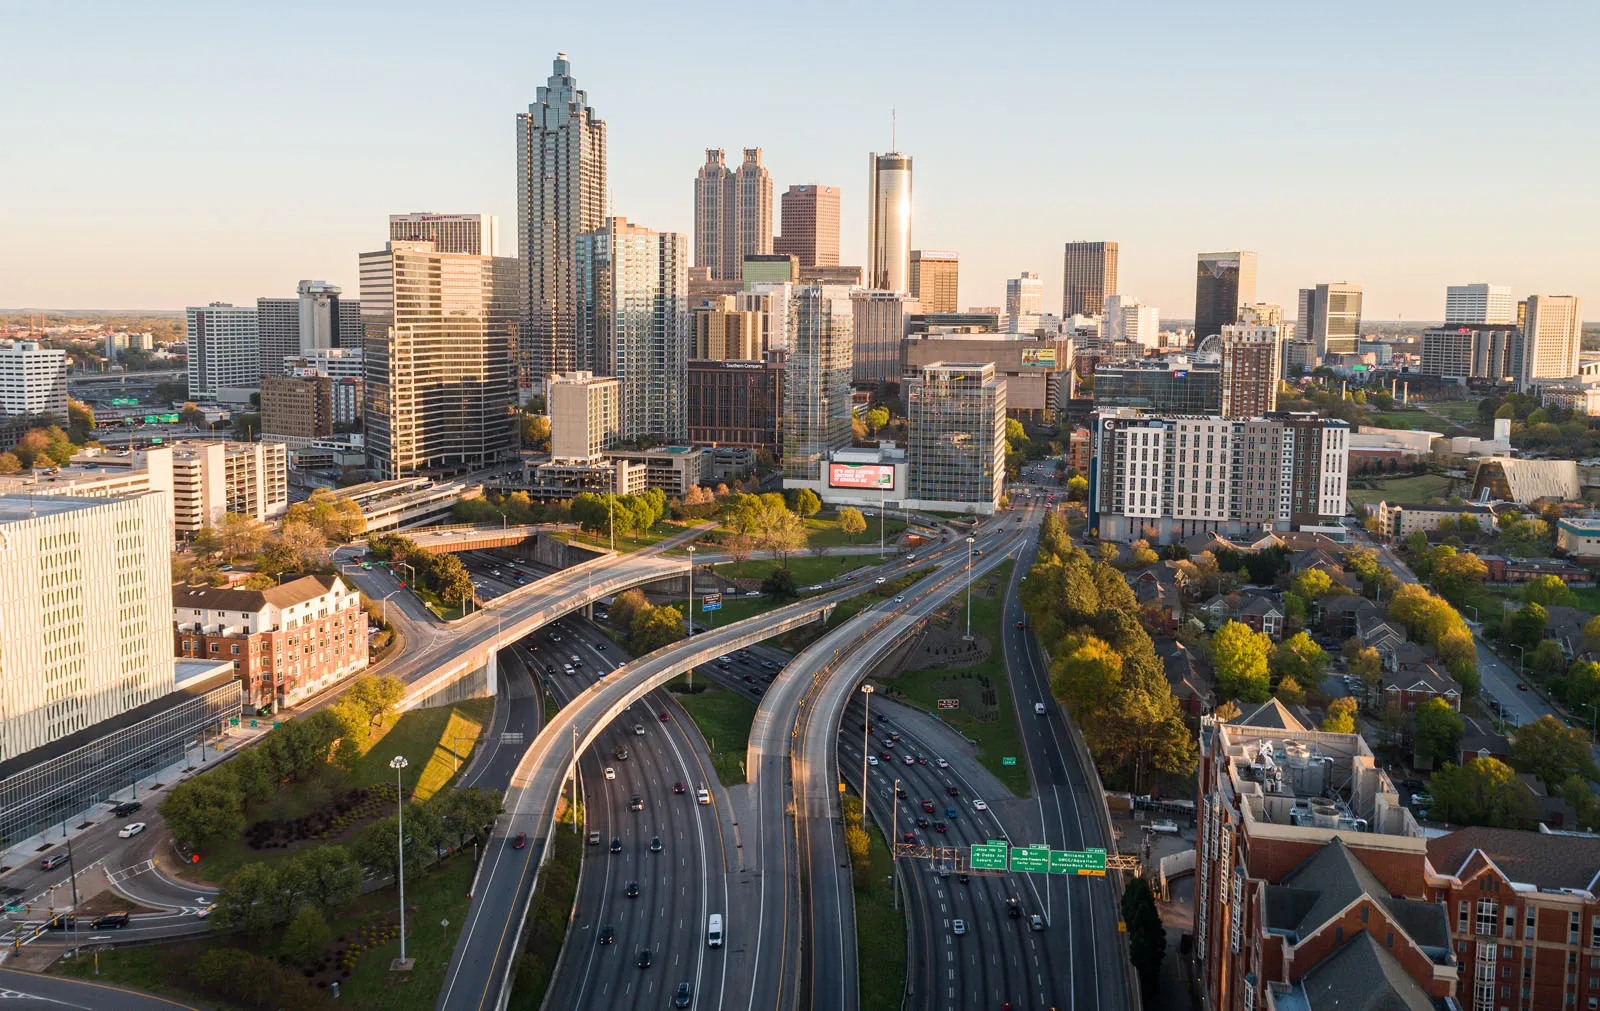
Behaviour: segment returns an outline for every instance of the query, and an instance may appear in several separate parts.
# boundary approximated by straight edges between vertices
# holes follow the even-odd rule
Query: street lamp
[[[688,586],[686,600],[686,606],[684,614],[685,629],[686,637],[693,634],[691,618],[693,606],[694,589],[693,584],[695,547],[691,544],[686,549],[689,555],[688,576]]]
[[[386,607],[388,599],[400,591],[396,590],[382,598],[380,602],[380,613],[383,624],[387,626]]]
[[[403,806],[403,772],[409,763],[403,755],[396,755],[388,764],[397,772],[397,833],[399,858],[398,867],[399,900],[400,916],[400,957],[398,967],[402,969],[408,968],[405,950],[404,857]]]
[[[863,809],[863,818],[865,818],[866,802],[868,786],[868,756],[870,741],[870,697],[874,690],[873,685],[865,684],[860,689],[864,696],[863,760],[862,773],[862,786],[861,793]]]
[[[1519,650],[1519,662],[1518,673],[1520,677],[1525,674],[1525,662],[1526,648],[1513,642],[1511,645]]]
[[[891,798],[892,818],[892,832],[889,844],[892,864],[891,871],[893,909],[898,910],[898,858],[895,854],[895,848],[899,843],[898,818],[898,801],[900,793],[900,780],[897,776],[894,781],[894,792]],[[863,809],[865,817],[865,804]]]
[[[964,639],[969,642],[973,639],[971,628],[971,583],[972,553],[975,540],[974,536],[967,536],[966,541],[968,548],[966,569],[967,581],[966,594],[967,598],[966,613],[967,627]]]

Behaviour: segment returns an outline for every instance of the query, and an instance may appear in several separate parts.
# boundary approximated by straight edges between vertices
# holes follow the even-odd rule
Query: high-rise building
[[[1165,358],[1147,358],[1111,364],[1101,361],[1094,370],[1093,401],[1096,409],[1129,408],[1166,415],[1213,415],[1220,412],[1222,399],[1222,377],[1220,364],[1214,356],[1173,355]]]
[[[1581,346],[1581,298],[1568,295],[1531,295],[1527,298],[1524,326],[1524,348],[1520,381],[1523,386],[1542,379],[1566,379],[1577,375]]]
[[[864,286],[864,272],[862,267],[846,265],[820,265],[811,267],[800,267],[799,280],[801,284],[818,284],[826,286]]]
[[[163,493],[143,493],[112,498],[44,497],[0,497],[0,539],[6,547],[5,578],[0,579],[0,625],[6,645],[0,664],[0,761],[5,761],[148,703],[174,690],[173,652],[165,600],[170,591],[170,503]]]
[[[687,391],[689,439],[692,444],[763,450],[776,454],[782,449],[779,437],[784,395],[785,351],[771,351],[758,360],[694,360],[689,363]]]
[[[918,302],[903,292],[857,288],[850,291],[853,313],[852,382],[881,384],[898,381],[901,375],[902,345],[908,328],[909,316],[919,313]]]
[[[851,390],[854,310],[849,289],[836,286],[813,285],[796,288],[790,310],[790,335],[785,382],[782,467],[785,480],[818,482],[829,454],[850,444],[852,407]]]
[[[359,300],[341,298],[342,288],[320,280],[301,280],[298,285],[295,299],[257,298],[259,360],[259,373],[262,378],[284,374],[285,360],[332,348],[361,349],[362,343]]]
[[[261,383],[261,425],[263,441],[280,442],[298,448],[318,439],[324,439],[332,436],[334,421],[333,392],[334,381],[329,377],[317,375],[292,376],[272,375],[263,377]]]
[[[791,254],[766,253],[768,254],[746,254],[743,258],[742,279],[747,287],[752,284],[783,282],[796,282],[799,278],[798,258]]]
[[[389,219],[389,239],[401,241],[433,241],[437,251],[444,253],[466,253],[474,255],[498,255],[498,218],[492,215],[477,213],[460,213],[442,214],[430,212],[413,212],[404,214],[390,214]]]
[[[236,307],[228,303],[215,302],[203,307],[186,307],[189,399],[194,400],[215,400],[223,389],[256,389],[259,385],[260,367],[258,313],[255,307]]]
[[[1358,284],[1332,283],[1299,290],[1298,338],[1313,343],[1318,360],[1337,354],[1357,354],[1360,339],[1360,327],[1362,304],[1362,288]]]
[[[1421,373],[1456,381],[1477,379],[1517,381],[1521,374],[1525,343],[1522,332],[1509,323],[1475,323],[1456,322],[1423,330],[1421,341]]]
[[[1063,319],[1076,315],[1097,316],[1103,312],[1105,298],[1119,293],[1118,279],[1119,261],[1118,243],[1113,241],[1070,241],[1065,244],[1064,267]]]
[[[787,282],[747,282],[747,289],[733,296],[735,311],[753,311],[760,314],[761,332],[761,349],[766,350],[778,350],[787,348],[788,342],[790,310],[795,284]]]
[[[910,256],[910,295],[919,301],[924,313],[953,313],[957,311],[959,282],[959,253],[953,250],[912,250]]]
[[[412,476],[424,471],[462,471],[488,466],[512,453],[513,356],[523,276],[515,260],[481,255],[438,253],[431,242],[392,242],[384,250],[360,254],[363,323],[366,335],[364,359],[367,398],[366,443],[369,466],[382,479]]]
[[[1226,418],[1255,418],[1275,411],[1283,360],[1283,326],[1269,321],[1273,316],[1260,312],[1254,305],[1243,308],[1240,323],[1223,325],[1221,333],[1221,415]]]
[[[0,414],[14,418],[49,416],[64,424],[68,421],[68,400],[66,351],[59,349],[48,349],[34,341],[15,341],[0,347]]]
[[[869,155],[868,250],[866,286],[877,290],[908,291],[912,220],[912,157],[896,152]]]
[[[761,311],[753,308],[739,308],[740,300],[734,296],[720,296],[708,304],[696,307],[693,312],[694,342],[690,360],[743,361],[759,361],[763,350]]]
[[[781,197],[782,231],[774,240],[773,252],[797,256],[801,267],[838,266],[840,251],[840,192],[837,187],[806,184],[790,186]]]
[[[1484,283],[1448,285],[1444,323],[1469,324],[1512,324],[1516,322],[1516,302],[1509,286]]]
[[[1256,302],[1257,253],[1249,250],[1199,253],[1197,264],[1194,340],[1196,344],[1207,337],[1220,334],[1222,325],[1239,321],[1239,307]]]
[[[773,250],[772,218],[773,188],[770,174],[762,163],[762,149],[748,147],[744,152],[744,160],[736,172],[725,165],[723,149],[706,149],[706,162],[697,172],[694,188],[694,266],[710,268],[712,280],[741,280],[744,258],[749,255],[771,254]]]
[[[686,416],[683,403],[689,342],[688,278],[689,238],[679,233],[657,232],[613,216],[600,229],[579,236],[576,249],[577,278],[581,301],[579,316],[579,345],[599,366],[597,373],[614,376],[621,382],[623,438],[649,438],[679,443],[686,438]]]
[[[1157,350],[1161,345],[1159,308],[1142,304],[1131,295],[1106,295],[1100,329],[1100,346],[1103,352],[1111,352],[1119,342],[1138,345],[1147,350]]]
[[[1042,281],[1038,273],[1025,271],[1019,277],[1007,279],[1005,309],[1008,322],[1008,332],[1016,334],[1031,334],[1039,325],[1042,308]]]
[[[616,378],[596,376],[588,372],[574,372],[555,377],[549,385],[548,404],[551,423],[551,458],[556,463],[591,463],[601,459],[604,452],[615,444],[621,432],[621,384]]]
[[[259,297],[256,302],[258,326],[259,376],[263,378],[284,374],[284,360],[300,354],[300,299]]]
[[[579,300],[574,259],[577,236],[603,227],[607,181],[605,124],[588,104],[586,92],[577,88],[566,53],[558,53],[550,76],[526,114],[518,114],[518,258],[522,261],[527,314],[518,337],[517,364],[522,385],[543,384],[546,376],[578,369],[596,371],[597,362],[584,358],[577,339]]]
[[[1005,475],[1006,380],[996,376],[993,362],[936,362],[924,366],[905,378],[904,391],[908,423],[907,462],[908,498],[923,503],[925,508],[953,508],[972,507],[983,513],[993,513],[1002,495]]]
[[[1069,338],[1021,338],[976,330],[928,332],[925,323],[933,316],[912,316],[914,331],[904,340],[902,355],[906,374],[915,374],[921,367],[943,361],[986,362],[993,364],[996,377],[1005,380],[1007,416],[1026,421],[1048,423],[1056,412],[1065,407],[1070,387],[1068,376],[1075,358],[1073,341]]]

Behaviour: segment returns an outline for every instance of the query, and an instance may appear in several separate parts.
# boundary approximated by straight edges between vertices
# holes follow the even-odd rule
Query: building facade
[[[898,381],[901,373],[902,347],[910,316],[920,312],[918,302],[901,291],[884,291],[857,288],[850,291],[853,309],[854,346],[852,354],[852,382],[881,384]]]
[[[1100,329],[1099,347],[1103,351],[1109,351],[1121,343],[1134,344],[1144,351],[1155,351],[1161,346],[1159,308],[1142,304],[1133,296],[1112,294],[1105,297]]]
[[[782,464],[784,480],[816,481],[831,452],[849,445],[851,438],[851,391],[854,309],[849,289],[837,286],[812,285],[796,288],[791,306],[791,325],[785,381]]]
[[[1481,324],[1507,326],[1516,324],[1516,301],[1509,286],[1484,283],[1447,286],[1444,324]]]
[[[1076,315],[1097,316],[1103,312],[1106,296],[1118,294],[1119,249],[1115,241],[1070,241],[1065,244],[1063,273],[1064,283],[1062,317],[1067,320]]]
[[[1421,335],[1421,373],[1460,382],[1472,379],[1515,382],[1521,374],[1524,351],[1523,333],[1513,326],[1502,324],[1455,322],[1443,326],[1426,328]]]
[[[1257,253],[1249,250],[1239,250],[1198,254],[1194,338],[1196,342],[1221,333],[1222,325],[1239,322],[1240,307],[1256,302]]]
[[[475,213],[455,213],[413,212],[389,215],[389,239],[399,241],[432,241],[438,252],[498,256],[498,218],[494,215]]]
[[[762,149],[745,148],[743,162],[736,172],[726,166],[724,149],[706,149],[706,162],[697,173],[694,188],[694,267],[709,267],[712,280],[740,280],[745,255],[773,253],[772,213],[773,209],[773,187],[770,174],[762,163]]]
[[[688,367],[687,393],[689,440],[692,444],[767,450],[775,456],[781,452],[780,426],[784,400],[785,352],[773,350],[762,360],[690,360]]]
[[[485,467],[506,458],[513,450],[513,350],[516,345],[522,288],[518,263],[508,258],[436,252],[431,242],[392,242],[384,250],[360,254],[363,323],[365,328],[366,443],[370,468],[382,479],[414,476],[421,472],[461,471]]]
[[[937,362],[925,366],[905,378],[904,391],[908,423],[907,460],[908,498],[929,508],[940,508],[927,503],[941,503],[945,509],[967,507],[986,515],[997,509],[1005,478],[1006,381],[996,376],[993,363]]]
[[[252,307],[239,307],[219,302],[203,307],[189,307],[185,309],[188,356],[188,394],[191,401],[215,400],[222,389],[255,389],[259,386],[260,366],[258,311]]]
[[[359,300],[342,298],[342,288],[320,280],[301,280],[297,287],[297,295],[294,299],[257,298],[259,359],[259,376],[264,377],[285,374],[286,360],[316,354],[333,349],[360,350],[363,342]]]
[[[261,383],[261,420],[263,441],[280,442],[296,448],[315,440],[328,438],[333,434],[334,416],[333,391],[334,381],[326,376],[264,376]]]
[[[1530,295],[1526,301],[1525,322],[1522,330],[1524,337],[1524,350],[1519,380],[1524,387],[1542,379],[1566,379],[1578,375],[1581,346],[1582,317],[1582,299],[1575,296],[1559,295]]]
[[[548,389],[548,406],[551,424],[551,458],[557,463],[589,463],[597,460],[616,443],[621,431],[622,396],[620,380],[575,371],[552,379]]]
[[[580,343],[599,366],[595,372],[616,377],[622,386],[621,436],[625,439],[652,438],[672,442],[686,438],[686,417],[683,400],[688,354],[688,237],[678,233],[658,232],[615,218],[608,218],[604,227],[579,237],[576,249]]]
[[[1036,272],[1023,271],[1019,277],[1007,279],[1005,309],[1008,322],[1008,332],[1016,334],[1032,333],[1039,325],[1042,312],[1042,280]]]
[[[909,283],[912,217],[912,157],[896,152],[869,155],[868,256],[865,285],[871,289],[905,292],[909,290]]]
[[[1073,340],[1062,338],[1013,339],[986,332],[923,332],[909,337],[903,342],[904,374],[914,374],[925,366],[944,361],[979,361],[992,363],[997,376],[1005,380],[1007,410],[1011,417],[1043,423],[1064,406],[1070,392],[1068,378],[1075,358]]]
[[[773,252],[794,255],[802,268],[839,265],[840,251],[840,192],[837,187],[807,184],[789,186],[781,197],[782,233],[774,238]]]
[[[910,262],[910,295],[917,300],[925,313],[953,313],[958,311],[959,279],[959,253],[953,250],[912,250]]]
[[[1220,414],[1229,418],[1258,417],[1276,410],[1278,387],[1282,376],[1283,352],[1283,327],[1258,321],[1248,307],[1243,313],[1245,322],[1223,325],[1221,332],[1221,391]]]
[[[1160,359],[1144,359],[1113,364],[1099,363],[1094,372],[1093,400],[1097,409],[1130,408],[1162,414],[1193,414],[1208,415],[1220,413],[1223,395],[1222,372],[1218,361],[1186,356],[1174,356]]]
[[[45,348],[37,342],[16,341],[0,346],[0,413],[10,417],[52,417],[64,425],[68,420],[67,362],[65,350]]]
[[[764,348],[762,318],[762,312],[755,308],[740,308],[742,300],[734,296],[719,296],[693,309],[694,342],[690,360],[739,361],[759,361]]]
[[[603,227],[607,181],[606,126],[588,103],[586,92],[577,88],[566,53],[558,53],[546,85],[538,87],[536,102],[517,118],[518,148],[518,258],[523,264],[522,290],[527,312],[518,338],[517,361],[521,385],[543,384],[545,376],[576,370],[597,371],[597,363],[584,357],[577,344],[579,303],[575,262],[577,236]]]
[[[1358,284],[1330,283],[1299,290],[1299,308],[1298,337],[1313,343],[1318,362],[1330,355],[1352,355],[1357,352],[1360,341],[1362,290]]]

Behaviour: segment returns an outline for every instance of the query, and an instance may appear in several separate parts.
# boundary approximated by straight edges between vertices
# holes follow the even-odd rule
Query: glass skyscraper
[[[851,439],[853,338],[853,306],[849,287],[812,284],[796,288],[790,308],[790,328],[783,415],[783,478],[815,482],[822,476],[822,466],[831,452],[848,446]]]
[[[869,192],[869,234],[866,288],[904,292],[909,291],[912,209],[912,158],[897,152],[870,155]]]
[[[915,501],[971,505],[982,512],[992,512],[1002,493],[1005,475],[1006,380],[996,377],[993,362],[937,362],[922,367],[916,375],[908,376],[904,385],[908,425],[907,464],[909,498]]]
[[[1207,337],[1220,334],[1223,325],[1239,322],[1239,307],[1256,302],[1257,255],[1254,251],[1243,250],[1198,254],[1194,337],[1196,345]]]

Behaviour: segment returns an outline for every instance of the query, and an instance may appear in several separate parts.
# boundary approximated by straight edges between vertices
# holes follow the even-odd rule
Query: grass
[[[575,812],[570,805],[564,805],[552,837],[554,848],[549,861],[539,873],[524,929],[523,949],[516,962],[508,1007],[517,1011],[535,1011],[542,1006],[565,940],[573,909],[584,849],[583,835],[570,830]],[[582,805],[575,811],[581,821]]]
[[[802,587],[831,579],[842,573],[879,561],[875,555],[847,555],[818,557],[798,554],[781,563],[775,559],[765,559],[718,563],[714,567],[715,571],[726,578],[749,579],[764,579],[777,568],[786,567],[793,573],[797,584]]]
[[[432,591],[416,585],[408,587],[422,600],[425,606],[441,620],[446,622],[458,620],[467,613],[467,607],[465,603],[455,606],[447,606],[439,596]]]
[[[635,551],[653,545],[666,538],[683,532],[687,527],[668,522],[662,521],[645,531],[617,535],[615,542],[616,550],[620,553]],[[609,549],[612,543],[609,532],[592,533],[580,530],[572,535],[568,542],[587,546]]]
[[[905,913],[894,908],[893,888],[888,879],[893,869],[890,854],[881,832],[874,826],[869,826],[871,871],[867,887],[854,892],[857,935],[859,1000],[862,1011],[887,1011],[901,1007],[906,978],[907,966]]]
[[[1463,401],[1432,401],[1424,402],[1420,405],[1423,410],[1448,418],[1460,424],[1467,425],[1481,424],[1478,408],[1480,403],[1474,399]]]
[[[852,539],[839,530],[837,517],[817,517],[804,520],[808,546],[845,546],[853,544],[866,544],[879,539],[879,524],[883,523],[883,538],[886,544],[891,544],[904,530],[906,525],[903,520],[868,518],[866,531]]]
[[[977,742],[980,762],[1016,796],[1028,796],[1030,786],[1007,675],[1001,649],[1004,596],[1013,563],[1007,560],[984,581],[999,588],[993,596],[972,597],[972,626],[974,634],[987,639],[992,648],[988,657],[977,663],[959,667],[939,667],[903,671],[888,680],[888,686],[903,701],[937,715],[966,737]],[[949,628],[964,629],[967,618],[964,597],[963,602]],[[959,709],[941,712],[938,699],[959,698]],[[1004,757],[1015,758],[1017,765],[1005,765]]]
[[[1420,503],[1432,498],[1445,498],[1454,482],[1448,477],[1432,474],[1422,474],[1403,477],[1379,479],[1372,482],[1377,487],[1369,488],[1350,488],[1347,494],[1351,504],[1362,506],[1383,501],[1410,503]]]
[[[725,787],[747,782],[743,763],[746,755],[749,733],[757,708],[756,704],[735,692],[713,685],[707,685],[704,690],[691,694],[675,694],[675,699],[689,714],[706,740],[718,779]],[[673,683],[680,684],[685,680],[681,676]],[[706,686],[706,679],[702,677],[701,684]]]

